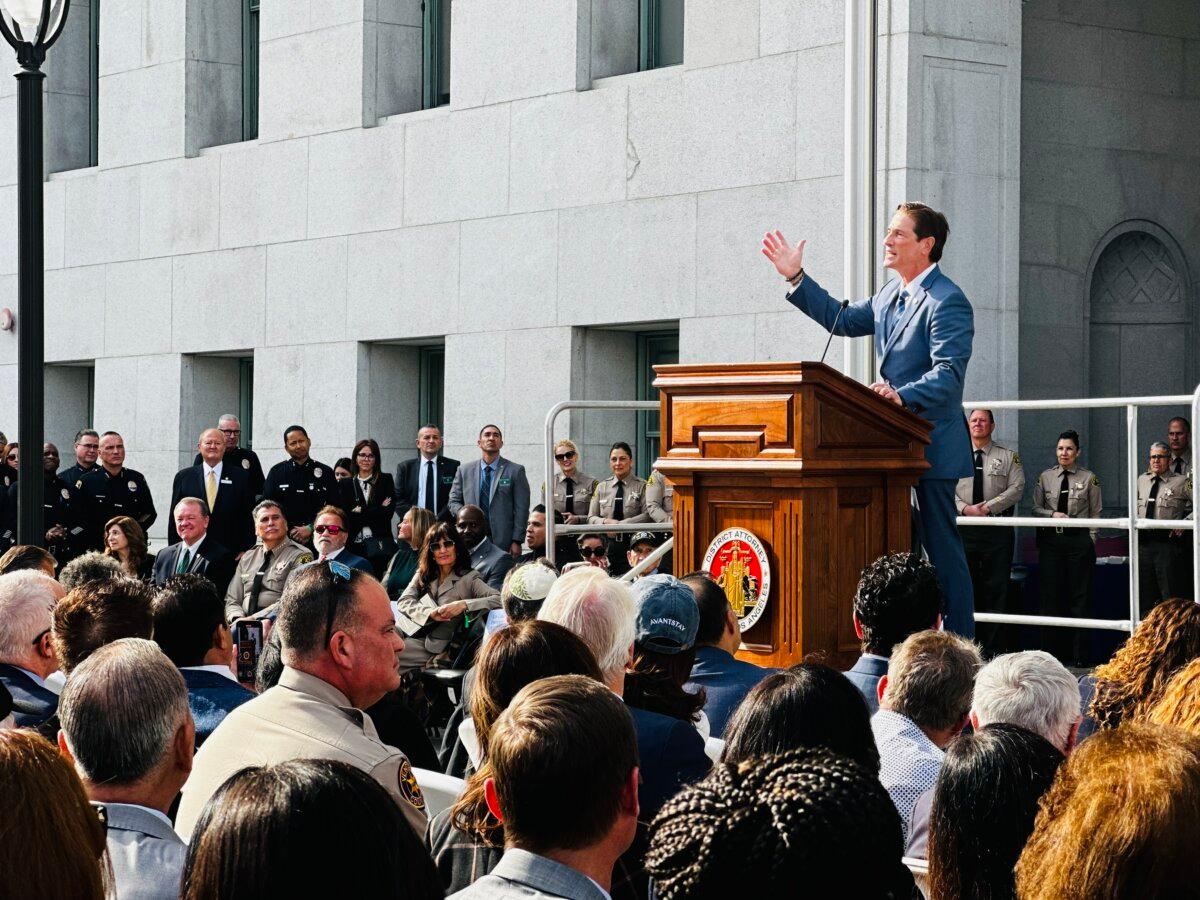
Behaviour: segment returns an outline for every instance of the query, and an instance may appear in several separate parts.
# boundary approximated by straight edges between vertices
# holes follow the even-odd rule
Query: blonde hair
[[[1200,736],[1200,659],[1196,659],[1177,672],[1168,683],[1160,698],[1150,711],[1147,719],[1155,724],[1171,725],[1185,729],[1194,735]]]

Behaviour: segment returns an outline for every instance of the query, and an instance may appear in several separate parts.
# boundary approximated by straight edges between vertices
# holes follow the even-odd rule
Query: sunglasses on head
[[[573,458],[577,455],[575,451],[568,451],[564,453],[557,453],[553,456],[556,460],[562,462]]]
[[[339,581],[350,582],[352,577],[352,570],[344,563],[334,560],[327,560],[325,564],[328,565],[333,584],[336,585]],[[328,599],[325,640],[327,646],[332,636],[332,629],[340,596],[337,592],[331,591]]]
[[[607,553],[607,549],[604,547],[585,547],[580,549],[581,556],[586,557],[604,557]]]
[[[314,527],[314,531],[319,534],[330,533],[328,534],[337,535],[347,530],[342,525],[328,525],[322,524]]]

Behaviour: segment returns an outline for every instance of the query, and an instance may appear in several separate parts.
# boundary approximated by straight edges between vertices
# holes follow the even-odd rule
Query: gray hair
[[[1164,442],[1158,441],[1150,443],[1150,450],[1152,453],[1154,449],[1159,449],[1169,454],[1171,451],[1169,445]]]
[[[974,679],[982,661],[979,649],[974,643],[949,632],[925,630],[911,635],[893,651],[889,661],[886,687],[880,703],[888,709],[906,717],[923,729],[942,731],[959,726],[970,710]]]
[[[172,517],[182,507],[186,505],[192,505],[196,506],[201,516],[208,518],[211,514],[208,508],[206,501],[196,497],[186,496],[176,502],[172,510]]]
[[[222,423],[233,422],[238,423],[240,429],[241,422],[239,418],[236,414],[230,413],[224,413],[218,419],[218,428]]]
[[[189,717],[188,692],[181,674],[154,642],[139,638],[124,638],[97,649],[72,671],[58,703],[58,712],[64,738],[80,775],[90,784],[133,785],[155,770],[166,755],[179,728]]]
[[[65,565],[59,572],[59,582],[66,591],[71,591],[85,583],[93,581],[105,581],[125,576],[120,564],[116,558],[97,551],[91,551],[80,556]]]
[[[636,606],[628,584],[609,577],[606,571],[597,567],[588,566],[574,570],[559,578],[551,589],[538,614],[539,619],[556,623],[573,632],[590,648],[607,682],[626,669],[635,634]]]
[[[60,585],[42,571],[22,570],[0,575],[0,662],[19,664],[28,658],[34,638],[51,627],[53,608],[64,593]]]
[[[259,513],[263,510],[269,508],[274,508],[279,510],[286,520],[286,516],[278,502],[268,499],[264,499],[255,506],[252,511],[252,518],[256,523]]]
[[[1019,726],[1038,734],[1065,753],[1071,729],[1080,716],[1081,696],[1076,678],[1053,656],[1045,651],[1034,650],[999,655],[980,670],[975,679],[973,707],[981,727],[994,723],[1005,723]]]

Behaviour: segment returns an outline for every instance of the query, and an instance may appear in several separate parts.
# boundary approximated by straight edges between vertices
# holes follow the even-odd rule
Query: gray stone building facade
[[[46,277],[47,433],[65,452],[81,423],[124,433],[130,466],[145,472],[163,508],[174,471],[190,460],[198,432],[220,412],[244,410],[265,465],[282,458],[282,429],[296,421],[309,427],[316,457],[331,464],[364,435],[379,439],[388,468],[412,450],[411,437],[425,418],[443,421],[449,455],[470,458],[483,423],[502,426],[509,454],[540,480],[543,416],[559,400],[645,397],[654,360],[723,362],[817,357],[826,335],[783,301],[782,285],[757,250],[766,228],[807,240],[806,269],[835,293],[842,284],[844,3],[836,0],[463,0],[303,0],[93,0],[75,0],[67,35],[52,52],[47,90]],[[877,168],[879,232],[898,201],[918,198],[946,211],[953,229],[944,266],[975,304],[976,340],[967,396],[998,398],[1179,391],[1197,382],[1195,271],[1199,271],[1200,5],[1181,0],[1116,4],[1091,0],[879,0]],[[16,307],[15,81],[0,77],[0,194],[0,306]],[[628,414],[575,413],[560,428],[583,446],[585,470],[603,475],[608,443],[621,438],[652,454],[655,422]],[[1000,416],[1000,434],[1039,467],[1060,427],[1081,427],[1090,452],[1119,450],[1101,417]],[[0,332],[0,428],[16,433],[16,339]],[[661,32],[654,59],[644,49],[648,5]],[[442,26],[431,42],[429,8]]]

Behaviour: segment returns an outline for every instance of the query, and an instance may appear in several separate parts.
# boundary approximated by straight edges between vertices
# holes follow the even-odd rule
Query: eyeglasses
[[[326,560],[334,587],[340,581],[351,582],[352,572],[349,566],[335,560]],[[340,593],[330,590],[327,608],[327,614],[325,638],[325,644],[327,647],[332,635],[332,627],[335,617]]]
[[[219,429],[224,435],[229,436],[240,435],[241,431],[240,429]]]
[[[604,547],[582,547],[579,552],[584,557],[605,557],[607,554],[607,549]]]
[[[1165,454],[1151,454],[1150,457],[1151,460],[1165,460],[1169,459],[1169,456]]]
[[[328,532],[329,534],[336,535],[346,531],[345,527],[338,525],[323,525],[325,524],[315,526],[314,531],[319,534],[324,534]]]
[[[571,459],[575,458],[577,452],[573,451],[568,451],[561,454],[556,453],[554,456],[555,460],[562,462]]]
[[[456,544],[451,540],[445,539],[447,540],[435,541],[430,543],[430,548],[435,551],[454,548]]]
[[[358,458],[374,458],[375,454],[369,451],[360,451],[357,455]]]

